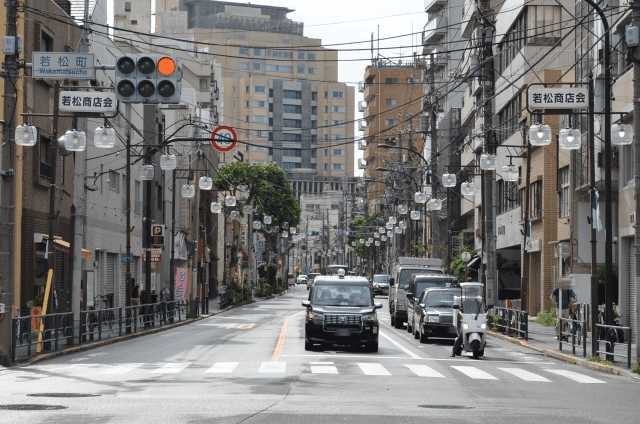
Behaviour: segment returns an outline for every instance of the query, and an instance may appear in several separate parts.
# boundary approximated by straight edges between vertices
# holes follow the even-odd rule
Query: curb
[[[493,337],[507,341],[511,343],[520,345],[533,350],[546,356],[568,363],[575,362],[575,364],[601,372],[607,373],[612,375],[625,376],[634,380],[640,381],[640,375],[631,372],[625,368],[615,366],[611,366],[588,361],[584,358],[565,353],[561,353],[550,349],[541,349],[533,346],[529,343],[523,340],[516,339],[497,332],[489,331],[486,333]]]
[[[194,318],[188,319],[184,321],[163,326],[164,327],[155,328],[142,332],[119,336],[99,341],[63,349],[59,350],[55,352],[47,353],[35,356],[24,361],[16,361],[10,366],[4,368],[9,368],[32,365],[41,361],[86,351],[100,347],[157,333],[172,329],[193,323],[197,321],[217,315],[242,306],[263,301],[268,299],[264,299],[256,300],[255,298],[250,301],[241,303],[236,305],[231,305],[224,309]]]

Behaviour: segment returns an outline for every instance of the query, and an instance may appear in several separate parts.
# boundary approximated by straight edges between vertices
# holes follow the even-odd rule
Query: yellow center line
[[[288,317],[284,321],[283,326],[280,333],[272,359],[272,361],[278,361],[282,352],[284,345],[286,334],[287,329],[290,318],[305,312],[301,312]]]
[[[254,327],[255,325],[255,323],[253,323],[248,326],[249,329]]]

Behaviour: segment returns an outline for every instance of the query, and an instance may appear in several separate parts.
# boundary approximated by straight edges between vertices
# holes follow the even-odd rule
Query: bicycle
[[[105,306],[102,316],[101,322],[107,324],[110,330],[112,330],[115,323],[115,316],[114,312],[112,308],[113,298],[113,293],[105,295],[99,295],[94,298],[94,305],[98,305],[98,310],[100,310],[99,305],[99,300],[102,300],[104,302]]]

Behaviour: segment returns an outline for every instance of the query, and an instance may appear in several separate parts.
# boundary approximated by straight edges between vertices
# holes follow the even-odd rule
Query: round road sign
[[[233,128],[226,126],[218,126],[212,133],[211,138],[211,142],[213,147],[217,150],[223,152],[227,152],[231,150],[235,147],[237,139],[237,134]]]
[[[471,255],[470,253],[465,251],[466,252],[462,252],[461,257],[461,258],[466,264],[471,259]]]

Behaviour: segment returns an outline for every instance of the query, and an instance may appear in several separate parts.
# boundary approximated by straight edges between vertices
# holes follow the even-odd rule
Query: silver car
[[[373,276],[372,285],[374,291],[374,295],[380,294],[384,295],[388,295],[389,291],[389,280],[390,276],[383,274],[378,274]]]

